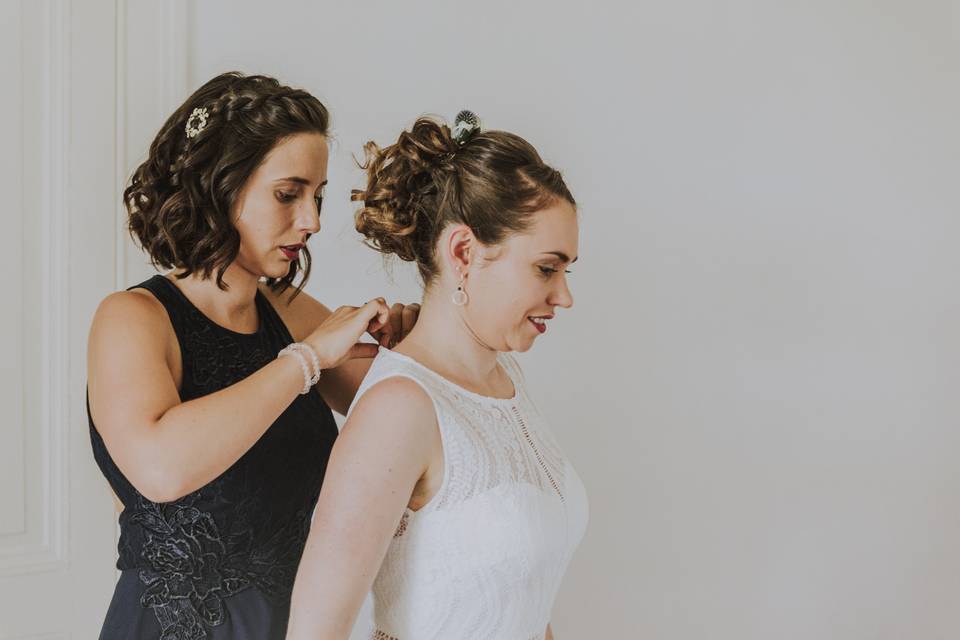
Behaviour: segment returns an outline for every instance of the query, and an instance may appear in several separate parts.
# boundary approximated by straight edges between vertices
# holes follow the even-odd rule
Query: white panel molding
[[[162,29],[160,64],[160,75],[162,90],[161,103],[165,114],[170,112],[188,96],[188,52],[189,32],[187,0],[166,0],[160,4]]]
[[[159,2],[116,0],[116,80],[117,84],[115,145],[117,162],[116,181],[117,204],[115,225],[115,289],[121,290],[153,271],[146,265],[147,259],[134,244],[127,230],[127,212],[121,196],[132,172],[145,155],[150,142],[167,117],[188,95],[189,44],[189,13],[187,0],[166,0]],[[148,84],[138,74],[145,69],[151,71]]]
[[[122,196],[128,177],[126,145],[127,141],[127,107],[126,103],[127,93],[127,0],[115,0],[115,84],[116,88],[115,101],[115,134],[114,138],[115,176],[116,211],[115,218],[115,263],[114,288],[118,290],[125,288],[127,234],[126,211]]]
[[[69,510],[67,497],[68,397],[68,291],[66,286],[69,262],[67,236],[69,231],[67,162],[69,150],[70,0],[45,0],[43,6],[45,25],[43,36],[44,65],[39,72],[43,76],[44,98],[41,105],[42,121],[41,143],[44,173],[39,225],[48,247],[40,276],[41,298],[39,337],[41,349],[40,425],[28,427],[40,432],[41,519],[39,531],[28,531],[28,542],[12,545],[0,545],[0,576],[55,570],[66,565]]]

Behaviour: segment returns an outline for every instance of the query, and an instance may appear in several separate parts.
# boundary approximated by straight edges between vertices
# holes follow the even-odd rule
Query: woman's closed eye
[[[552,267],[541,265],[538,267],[541,272],[544,276],[548,277],[558,272],[559,269]],[[573,273],[569,270],[564,270],[564,273],[569,274]]]
[[[290,191],[277,190],[275,193],[277,199],[282,203],[289,203],[294,201],[298,197],[299,193],[298,191],[288,192]]]

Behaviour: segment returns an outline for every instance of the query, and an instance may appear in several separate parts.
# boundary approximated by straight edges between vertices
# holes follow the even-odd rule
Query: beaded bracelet
[[[312,361],[314,373],[310,380],[310,386],[315,385],[319,380],[321,376],[321,371],[320,362],[317,354],[313,348],[307,343],[292,343],[288,348],[306,353]]]
[[[300,363],[304,379],[304,384],[303,388],[300,392],[301,395],[308,393],[311,387],[311,377],[307,361],[302,353],[292,345],[288,345],[278,353],[277,357],[290,356],[295,356]]]

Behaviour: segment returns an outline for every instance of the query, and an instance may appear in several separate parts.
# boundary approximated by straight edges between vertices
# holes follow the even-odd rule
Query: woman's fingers
[[[376,318],[379,325],[378,330],[388,325],[389,321],[390,311],[384,298],[378,297],[371,301],[371,302],[375,304],[377,314]]]
[[[415,303],[402,307],[401,324],[399,333],[395,334],[399,340],[405,337],[412,329],[416,323],[420,312],[420,305]]]
[[[389,310],[383,298],[376,298],[358,307],[350,306],[342,306],[324,320],[305,341],[313,347],[320,357],[323,369],[334,368],[349,358],[368,358],[375,357],[378,351],[378,344],[357,343],[359,338],[368,331],[376,338],[376,332],[389,322]]]
[[[381,346],[391,348],[401,341],[412,329],[418,318],[420,310],[420,305],[415,303],[408,305],[397,303],[389,307],[388,322],[378,329],[371,329],[370,333],[375,337]]]
[[[367,331],[376,338],[378,333],[389,323],[389,309],[384,298],[374,298],[365,304],[360,310],[363,316],[367,321]]]
[[[389,323],[391,342],[396,343],[403,337],[403,315],[405,307],[400,303],[395,303],[390,309],[390,321]]]
[[[357,343],[352,346],[347,355],[347,359],[362,358],[373,358],[377,356],[378,352],[378,347],[376,344],[368,343]]]

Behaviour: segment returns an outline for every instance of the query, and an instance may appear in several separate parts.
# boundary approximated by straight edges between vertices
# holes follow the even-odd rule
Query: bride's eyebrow
[[[579,256],[575,257],[571,260],[569,256],[565,253],[561,251],[549,251],[547,252],[543,252],[544,255],[552,255],[557,257],[563,262],[572,264],[576,262],[579,258]]]

